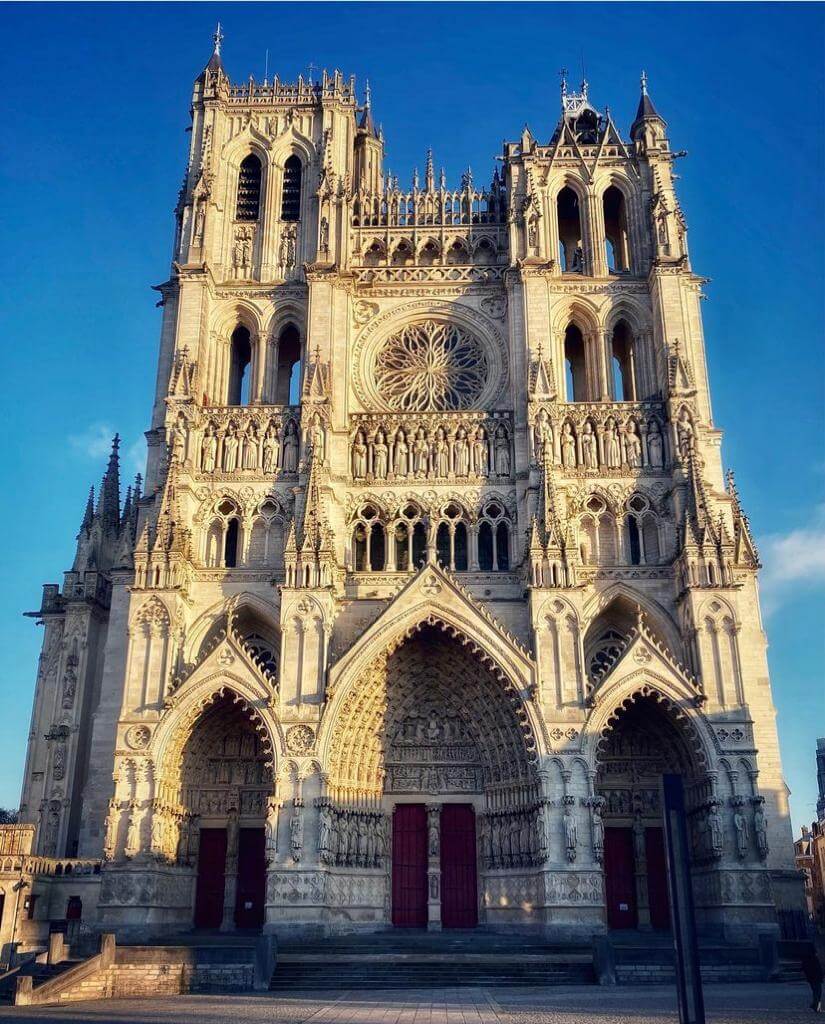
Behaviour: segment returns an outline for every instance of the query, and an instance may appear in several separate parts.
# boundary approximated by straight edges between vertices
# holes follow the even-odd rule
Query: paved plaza
[[[289,995],[212,995],[116,1000],[71,1004],[64,1007],[0,1008],[0,1018],[22,1023],[38,1021],[83,1022],[106,1024],[221,1024],[234,1019],[247,1024],[462,1024],[676,1024],[675,991],[670,985],[638,988],[559,987],[550,989],[522,988],[488,990],[477,988],[325,993],[297,993]],[[809,990],[805,984],[709,985],[705,991],[708,1024],[797,1024],[817,1019],[809,1008]]]

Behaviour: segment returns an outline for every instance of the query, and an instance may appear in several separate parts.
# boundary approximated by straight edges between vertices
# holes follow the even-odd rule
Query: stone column
[[[225,884],[223,914],[220,928],[222,932],[235,930],[235,908],[237,892],[238,854],[239,825],[237,808],[233,807],[228,811],[227,829],[227,845],[225,865]]]
[[[441,930],[441,893],[440,842],[440,814],[441,808],[439,804],[428,804],[427,809],[428,882],[428,919],[427,928],[434,931]]]

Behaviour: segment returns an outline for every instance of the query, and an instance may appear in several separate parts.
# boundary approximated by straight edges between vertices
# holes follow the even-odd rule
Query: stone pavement
[[[24,1023],[40,1021],[104,1024],[221,1024],[236,1018],[243,1024],[477,1024],[677,1024],[674,989],[669,986],[612,988],[578,987],[482,989],[478,988],[326,993],[297,993],[288,995],[212,995],[168,997],[153,999],[126,999],[70,1004],[60,1007],[0,1008],[0,1019]],[[805,984],[707,985],[705,991],[708,1024],[800,1024],[818,1019],[809,1008],[809,989]]]

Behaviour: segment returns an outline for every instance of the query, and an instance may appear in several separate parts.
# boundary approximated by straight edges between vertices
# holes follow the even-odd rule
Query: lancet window
[[[302,179],[302,166],[300,160],[296,155],[292,155],[285,162],[284,169],[281,202],[281,220],[293,222],[300,220],[301,187]]]
[[[227,404],[237,406],[250,404],[251,365],[252,349],[249,329],[240,324],[233,332],[230,341],[230,363],[228,387]]]
[[[366,504],[360,511],[353,526],[352,541],[353,567],[358,572],[372,572],[385,570],[386,565],[386,536],[384,524],[380,520],[378,510],[372,504]]]
[[[602,203],[605,232],[605,254],[609,273],[624,273],[630,271],[631,265],[626,203],[624,195],[620,189],[611,185],[603,194]]]
[[[443,510],[443,517],[437,528],[436,539],[436,549],[438,561],[443,565],[453,571],[467,571],[469,564],[468,533],[467,526],[462,509],[455,503],[450,502]]]
[[[426,561],[427,545],[427,531],[423,514],[419,507],[411,503],[404,507],[392,530],[393,538],[391,549],[395,564],[389,566],[399,571],[407,571],[420,567]]]
[[[477,544],[478,565],[481,571],[508,571],[510,567],[510,526],[506,510],[497,502],[490,502],[484,509],[478,525]]]
[[[572,188],[566,186],[558,193],[556,205],[559,247],[559,261],[563,273],[584,273],[584,256],[580,199]]]
[[[281,332],[278,341],[278,349],[276,383],[276,404],[285,405],[297,405],[300,401],[302,366],[301,340],[297,328],[292,324],[287,324]]]
[[[259,158],[253,154],[249,154],[241,163],[239,172],[236,205],[236,220],[241,221],[255,221],[259,220],[262,176],[262,167]]]
[[[566,400],[572,402],[587,401],[589,397],[587,383],[585,344],[581,330],[576,324],[570,323],[565,331],[564,350]]]
[[[635,401],[639,395],[636,380],[637,373],[635,340],[629,326],[626,321],[620,320],[613,329],[611,343],[612,387],[614,401]]]
[[[581,561],[586,565],[606,565],[615,564],[617,560],[616,523],[614,516],[607,508],[602,498],[595,495],[588,500],[585,513],[579,523],[580,547]]]
[[[658,518],[645,497],[635,493],[628,501],[628,511],[626,519],[626,551],[627,559],[630,564],[657,564],[660,559],[660,547]]]
[[[235,568],[240,564],[242,551],[241,546],[242,533],[239,513],[236,504],[229,499],[224,499],[217,506],[206,533],[205,562],[208,566],[216,567]]]

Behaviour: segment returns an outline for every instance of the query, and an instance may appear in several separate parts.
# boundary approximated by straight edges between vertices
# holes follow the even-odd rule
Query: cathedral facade
[[[55,866],[86,865],[82,916],[92,926],[132,937],[202,928],[330,932],[391,927],[539,929],[558,938],[669,925],[659,784],[663,772],[681,773],[686,791],[695,904],[702,929],[750,941],[800,899],[757,591],[758,555],[731,476],[725,477],[710,399],[700,307],[703,281],[691,268],[685,220],[674,189],[674,152],[644,83],[629,135],[564,82],[557,122],[505,144],[491,183],[449,186],[430,156],[407,188],[383,168],[383,135],[351,80],[337,72],[314,81],[231,84],[217,38],[214,55],[194,84],[190,153],[178,202],[171,276],[158,289],[163,319],[146,477],[121,502],[117,442],[97,497],[89,497],[74,564],[61,585],[46,585],[37,618],[45,626],[18,829],[34,825],[30,893],[50,882],[40,916],[64,917]]]

